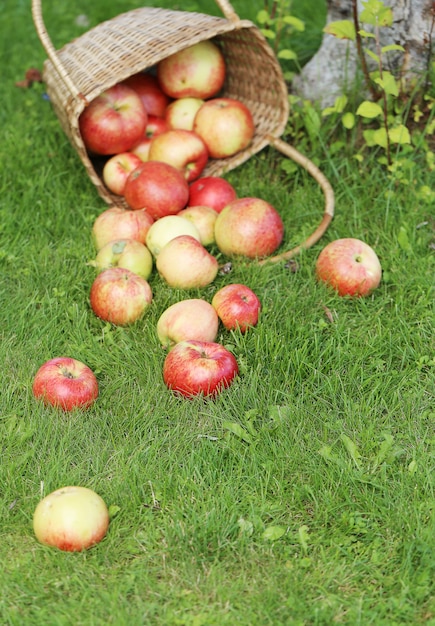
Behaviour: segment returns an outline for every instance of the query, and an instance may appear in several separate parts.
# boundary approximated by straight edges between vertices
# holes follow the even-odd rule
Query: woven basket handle
[[[37,33],[49,59],[73,97],[79,97],[84,98],[70,78],[67,72],[60,61],[56,51],[46,30],[42,15],[41,0],[32,0],[32,15]],[[239,21],[239,18],[228,0],[215,0],[217,4],[226,18],[231,21]]]

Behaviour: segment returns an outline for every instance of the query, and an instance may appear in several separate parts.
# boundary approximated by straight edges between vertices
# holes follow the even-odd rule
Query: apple
[[[281,216],[273,206],[260,198],[250,197],[236,199],[226,206],[219,214],[215,224],[215,240],[220,251],[229,256],[245,256],[249,258],[265,257],[271,254],[278,248],[282,241],[284,233],[284,226]]]
[[[169,126],[164,118],[152,115],[149,114],[144,136],[131,148],[130,152],[138,156],[143,161],[147,161],[149,156],[149,151],[152,139],[157,135],[169,130]]]
[[[170,164],[182,172],[187,181],[190,182],[198,178],[202,172],[208,161],[208,152],[204,142],[197,134],[190,130],[180,129],[173,129],[160,134],[153,138],[150,148],[148,158],[150,160],[158,161]]]
[[[107,243],[121,239],[133,239],[145,243],[148,230],[155,221],[145,209],[135,211],[118,207],[110,207],[104,211],[95,219],[92,229],[92,238],[97,251],[104,247]]]
[[[201,243],[205,246],[211,245],[215,242],[214,229],[215,224],[218,214],[215,210],[208,206],[192,206],[181,210],[177,215],[190,221],[198,231]]]
[[[206,176],[201,177],[194,181],[189,185],[189,195],[188,206],[198,206],[203,205],[208,206],[220,213],[225,206],[237,198],[237,194],[233,186],[224,178],[217,176]]]
[[[342,238],[331,242],[320,252],[316,264],[316,274],[318,279],[334,288],[340,296],[367,296],[380,285],[382,270],[378,256],[368,244],[356,238]]]
[[[148,114],[154,116],[163,117],[167,106],[171,103],[171,99],[168,95],[164,93],[160,86],[156,76],[149,73],[140,72],[129,77],[123,81],[123,83],[133,89],[140,97],[144,107]]]
[[[118,195],[123,196],[125,185],[128,175],[132,171],[142,162],[138,155],[131,152],[123,152],[109,158],[104,165],[102,172],[102,177],[105,184],[109,190]]]
[[[219,343],[193,340],[188,340],[177,343],[168,353],[163,364],[163,379],[168,388],[185,397],[190,398],[201,394],[205,397],[214,397],[231,384],[239,371],[237,360],[232,353]]]
[[[196,113],[204,102],[204,100],[200,98],[190,97],[186,97],[182,98],[179,98],[170,103],[166,109],[165,114],[165,119],[170,129],[180,129],[193,130],[193,124]]]
[[[173,238],[182,235],[189,235],[193,237],[199,242],[201,239],[198,230],[194,224],[189,220],[182,217],[178,215],[168,215],[156,220],[148,232],[146,240],[147,247],[155,258],[156,258],[164,246]]]
[[[152,291],[148,281],[129,270],[118,267],[114,267],[102,271],[95,279],[90,289],[90,301],[91,307],[96,316],[115,325],[126,325],[134,322],[141,318],[152,302]]]
[[[72,552],[85,550],[97,544],[103,539],[107,532],[109,524],[109,512],[104,500],[95,492],[89,488],[77,486],[66,486],[54,491],[41,500],[34,511],[33,520],[33,527],[35,535],[40,543],[66,551]]]
[[[157,76],[160,86],[164,92],[172,98],[193,97],[204,99],[210,98],[220,91],[224,83],[226,72],[225,60],[223,54],[218,46],[210,40],[204,40],[174,53],[161,60],[157,65]]]
[[[38,370],[34,378],[32,389],[34,397],[40,399],[46,404],[61,408],[66,411],[70,411],[76,408],[87,408],[91,406],[98,396],[98,383],[95,375],[89,367],[80,361],[69,357],[56,357],[45,362]]]
[[[210,157],[215,158],[226,158],[235,154],[248,147],[253,139],[255,128],[253,117],[249,108],[238,99],[221,97],[207,100],[198,111],[195,117],[193,129],[203,140],[207,147]]]
[[[156,267],[160,275],[171,287],[185,289],[201,288],[206,286],[214,280],[218,271],[218,260],[208,252],[202,244],[193,237],[189,235],[181,235],[169,241],[162,249],[156,259]]]
[[[116,84],[108,89],[98,96],[84,109],[79,119],[79,128],[85,146],[90,153],[102,155],[112,155],[128,151],[144,134],[147,122],[147,113],[140,98],[134,90],[124,84]]]
[[[149,158],[149,152],[152,140],[152,137],[144,137],[136,143],[131,149],[131,153],[135,155],[139,158],[141,162],[146,162]]]
[[[153,266],[153,259],[151,253],[145,244],[133,239],[122,239],[109,242],[99,250],[94,260],[89,263],[101,271],[110,267],[119,267],[124,269],[128,269],[143,278],[148,279],[152,272]]]
[[[217,313],[219,318],[227,330],[239,329],[243,334],[250,328],[257,324],[261,306],[260,300],[254,291],[245,285],[234,283],[225,286],[218,290],[213,297],[211,303]]]
[[[149,160],[144,162],[129,175],[125,185],[124,196],[127,203],[134,210],[145,208],[154,220],[158,219],[166,215],[175,214],[186,206],[189,193],[188,184],[183,174],[170,164],[158,161]]]
[[[218,331],[219,319],[215,309],[209,302],[199,298],[194,298],[179,301],[165,309],[158,320],[157,325],[157,335],[162,346],[166,348],[171,347],[175,344],[185,340],[215,341]]]

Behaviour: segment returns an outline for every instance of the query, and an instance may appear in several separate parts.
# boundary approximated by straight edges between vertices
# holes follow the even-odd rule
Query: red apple
[[[155,221],[145,209],[135,211],[116,207],[111,207],[102,212],[95,220],[92,229],[92,237],[95,246],[98,252],[107,243],[121,239],[133,239],[145,243],[148,230]]]
[[[131,148],[130,152],[138,156],[143,161],[149,160],[149,152],[152,139],[159,134],[160,134],[169,130],[169,126],[164,118],[151,115],[148,116],[148,122],[145,131],[145,135]]]
[[[215,242],[214,229],[215,224],[218,214],[215,210],[207,206],[192,206],[181,210],[177,215],[190,221],[195,227],[199,234],[200,240],[204,247],[211,245]]]
[[[122,239],[109,242],[99,250],[94,260],[88,264],[95,266],[99,271],[113,267],[118,267],[129,270],[147,280],[152,273],[153,263],[153,259],[151,253],[145,244],[133,239]]]
[[[162,249],[156,259],[156,267],[161,277],[172,287],[182,289],[186,289],[201,288],[206,286],[214,280],[218,271],[218,264],[217,259],[208,252],[201,243],[194,238],[188,235],[181,235],[169,241]]]
[[[281,217],[275,208],[267,202],[261,199],[253,197],[248,197],[235,200],[226,206],[219,214],[215,224],[215,236],[217,247],[227,256],[245,256],[249,258],[265,257],[271,254],[278,248],[282,241],[284,233],[284,225]]]
[[[92,101],[84,110],[79,119],[79,127],[84,144],[89,152],[102,155],[112,155],[128,151],[144,134],[147,122],[147,113],[139,97],[134,90],[123,84],[117,84],[105,91]]]
[[[168,105],[165,114],[165,119],[170,129],[181,129],[192,130],[195,116],[197,112],[204,102],[204,100],[200,98],[189,97],[185,97],[174,100],[171,104]]]
[[[164,246],[172,239],[181,235],[189,235],[200,241],[200,235],[195,225],[190,221],[182,217],[178,215],[168,215],[156,220],[148,232],[146,240],[147,247],[155,258],[156,258]]]
[[[153,138],[149,152],[148,159],[168,163],[181,171],[188,182],[192,181],[199,177],[208,161],[208,152],[204,142],[197,134],[190,130],[178,129],[174,129],[160,134]]]
[[[141,318],[152,302],[152,293],[150,285],[146,280],[127,269],[114,267],[102,271],[95,279],[90,289],[90,302],[93,312],[101,319],[117,325],[126,325],[134,322]]]
[[[148,161],[150,148],[151,146],[152,138],[148,137],[144,137],[131,148],[131,152],[139,158],[142,163]]]
[[[128,175],[132,171],[142,162],[140,158],[132,152],[124,152],[113,156],[108,159],[105,164],[102,171],[102,177],[105,184],[109,190],[118,195],[123,196],[125,185]]]
[[[48,495],[39,502],[34,512],[33,519],[33,526],[36,538],[43,544],[57,548],[64,551],[81,551],[89,548],[100,542],[106,534],[109,526],[109,512],[103,499],[91,489],[77,486],[67,486],[56,490]]]
[[[193,129],[203,140],[207,147],[210,157],[215,158],[225,158],[233,155],[248,147],[252,140],[255,130],[255,126],[252,114],[249,108],[239,100],[231,98],[214,98],[205,102],[198,111],[195,117]]]
[[[250,328],[257,324],[261,306],[258,296],[246,285],[233,283],[223,287],[216,292],[212,300],[212,304],[226,329],[230,330],[239,329],[243,334]]]
[[[98,384],[95,375],[89,367],[80,361],[69,357],[56,357],[46,362],[40,367],[35,376],[32,389],[34,397],[40,399],[46,404],[61,408],[66,411],[70,411],[76,408],[86,408],[92,405],[98,396]]]
[[[316,272],[317,278],[334,288],[340,296],[366,296],[377,288],[381,281],[382,269],[378,256],[370,246],[361,240],[353,238],[342,238],[329,243],[320,253],[316,263]]]
[[[199,178],[190,184],[189,189],[189,195],[188,206],[198,206],[203,205],[208,206],[220,213],[225,206],[237,198],[237,194],[233,186],[224,178],[217,176],[206,176]]]
[[[218,316],[213,306],[208,302],[199,298],[193,298],[191,299],[181,300],[170,306],[162,313],[157,323],[157,333],[159,340],[163,347],[168,348],[183,340],[215,341],[218,331],[219,321]]]
[[[172,98],[191,97],[206,99],[216,95],[222,87],[225,79],[226,70],[224,57],[219,47],[209,39],[188,47],[173,54],[160,61],[157,66],[157,77],[162,90]]]
[[[163,92],[156,77],[149,73],[143,73],[141,72],[133,75],[123,81],[123,83],[133,89],[140,97],[144,107],[148,114],[149,115],[163,117],[167,106],[168,106],[171,101],[170,97]]]
[[[158,161],[148,160],[142,164],[131,173],[127,180],[124,192],[124,196],[127,203],[134,210],[145,208],[154,220],[158,219],[166,215],[176,214],[180,210],[186,206],[189,193],[188,184],[182,173],[170,164]]]
[[[166,385],[175,392],[189,398],[199,395],[214,397],[225,388],[229,387],[239,371],[236,359],[232,353],[219,343],[191,340],[187,340],[178,343],[170,350],[165,359],[163,369],[163,378]]]

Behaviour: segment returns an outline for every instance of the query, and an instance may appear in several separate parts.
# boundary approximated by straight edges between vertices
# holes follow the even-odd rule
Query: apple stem
[[[313,162],[292,146],[280,139],[270,135],[267,136],[270,143],[286,156],[290,158],[306,170],[318,183],[324,194],[325,201],[324,214],[322,220],[314,232],[301,244],[289,250],[274,256],[258,261],[261,266],[267,263],[274,263],[289,259],[297,255],[302,251],[311,247],[323,236],[332,220],[334,215],[335,198],[333,189],[327,178]]]

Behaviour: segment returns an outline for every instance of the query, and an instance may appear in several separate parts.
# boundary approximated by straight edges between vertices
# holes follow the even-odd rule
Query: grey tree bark
[[[319,103],[322,107],[331,106],[338,95],[349,93],[358,83],[364,88],[355,42],[339,39],[329,34],[324,34],[320,48],[316,54],[293,80],[291,91],[299,96]],[[381,41],[382,47],[393,43],[402,45],[406,49],[405,53],[388,53],[388,69],[399,70],[406,79],[426,71],[431,39],[435,34],[433,30],[434,0],[384,0],[384,4],[392,8],[394,20],[392,27],[381,28]],[[352,0],[327,0],[328,9],[327,23],[340,20],[353,20]],[[358,0],[358,14],[362,9],[362,2]],[[369,58],[369,69],[374,69]]]

